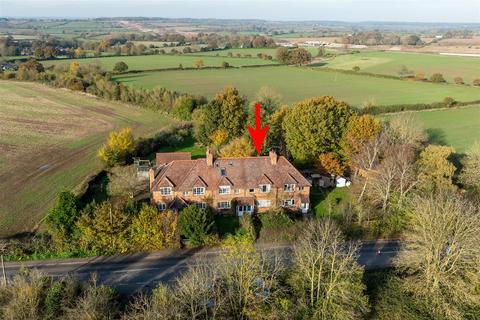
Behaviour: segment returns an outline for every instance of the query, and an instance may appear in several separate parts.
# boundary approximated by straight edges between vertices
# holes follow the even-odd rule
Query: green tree
[[[130,158],[135,148],[135,143],[133,135],[131,128],[124,128],[117,132],[111,132],[108,139],[106,144],[102,146],[98,153],[99,159],[109,166],[113,166],[126,163]]]
[[[129,228],[130,244],[133,249],[142,251],[151,250],[158,250],[164,248],[175,248],[179,246],[178,214],[177,214],[170,210],[159,213],[158,211],[154,206],[144,205],[136,216],[132,220]]]
[[[214,224],[213,217],[209,209],[200,209],[195,205],[191,205],[182,210],[179,220],[179,224],[180,234],[185,237],[189,240],[189,245],[194,246],[200,246],[204,245],[206,240],[207,236],[213,232]]]
[[[290,51],[288,56],[288,60],[289,64],[302,65],[307,64],[312,60],[312,56],[310,52],[303,48],[297,48]]]
[[[128,66],[125,62],[121,61],[117,62],[116,62],[113,69],[114,72],[119,73],[124,72],[128,70]]]
[[[285,132],[283,126],[284,119],[287,114],[289,110],[288,106],[281,107],[268,118],[269,130],[266,136],[265,141],[265,146],[264,151],[267,152],[271,150],[276,150],[278,154],[282,155],[287,156],[287,148],[285,138]]]
[[[172,114],[177,118],[181,120],[185,120],[187,121],[192,120],[192,113],[196,106],[195,100],[191,97],[190,97],[183,96],[177,99],[176,99],[175,103],[173,106],[172,110]]]
[[[338,101],[331,97],[325,96],[305,100],[296,104],[286,115],[283,123],[283,127],[285,131],[285,138],[288,149],[295,161],[301,164],[312,163],[317,160],[320,154],[330,152],[338,154],[341,150],[340,144],[353,112],[349,105],[344,102]]]
[[[61,250],[68,248],[72,239],[75,228],[75,224],[80,215],[78,208],[78,199],[76,195],[69,191],[61,191],[57,196],[56,202],[53,208],[49,212],[46,218],[46,223],[48,231],[51,235],[56,247]]]

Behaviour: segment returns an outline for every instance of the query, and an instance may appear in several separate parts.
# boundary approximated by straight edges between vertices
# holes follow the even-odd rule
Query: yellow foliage
[[[82,57],[83,56],[83,52],[81,48],[76,48],[74,52],[75,57],[78,58]]]
[[[229,133],[224,129],[217,129],[210,137],[210,139],[215,146],[220,146],[224,144],[228,141],[229,137]]]
[[[110,166],[114,166],[123,163],[130,157],[133,152],[135,148],[135,143],[132,130],[131,128],[124,128],[117,132],[111,132],[107,142],[107,144],[103,145],[99,151],[98,155],[100,159],[105,163]]]
[[[72,61],[74,62],[71,62],[69,69],[71,74],[74,75],[76,75],[78,71],[79,65],[80,64],[76,61]]]
[[[220,157],[245,157],[252,156],[255,151],[253,144],[249,138],[245,137],[239,137],[234,139],[228,144],[223,147],[220,151]]]

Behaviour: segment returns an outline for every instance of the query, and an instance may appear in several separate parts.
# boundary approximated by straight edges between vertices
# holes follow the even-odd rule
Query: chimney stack
[[[213,154],[210,148],[207,148],[206,153],[206,160],[207,166],[211,167],[213,166],[213,162],[214,160]]]
[[[272,165],[276,165],[277,163],[278,157],[275,151],[273,150],[272,149],[269,153],[270,160]]]

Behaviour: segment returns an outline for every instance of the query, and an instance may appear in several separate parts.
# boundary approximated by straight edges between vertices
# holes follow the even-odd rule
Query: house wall
[[[224,195],[220,195],[216,189],[215,191],[207,189],[204,196],[194,196],[192,190],[188,191],[188,195],[184,195],[183,192],[173,190],[172,195],[168,196],[162,196],[159,191],[152,191],[151,202],[156,205],[160,203],[168,203],[172,201],[177,197],[182,198],[189,202],[205,202],[214,209],[218,210],[218,202],[227,201],[231,202],[238,197],[254,197],[255,200],[271,200],[271,207],[258,208],[256,201],[255,204],[255,208],[257,212],[263,212],[267,211],[272,207],[276,205],[282,205],[282,200],[291,199],[295,199],[295,206],[286,208],[299,211],[301,202],[301,195],[308,198],[310,193],[310,187],[304,187],[302,192],[297,185],[294,192],[287,192],[283,191],[283,188],[271,188],[270,192],[266,193],[260,192],[259,188],[254,188],[254,192],[249,192],[249,188],[245,189],[240,189],[240,191],[237,195],[234,191],[238,188],[231,187],[230,194]],[[229,211],[227,210],[219,210],[220,211]]]

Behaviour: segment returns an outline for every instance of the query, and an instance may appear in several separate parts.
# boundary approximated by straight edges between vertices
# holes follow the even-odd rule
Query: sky
[[[277,20],[330,20],[355,22],[364,21],[397,21],[420,22],[466,22],[480,23],[480,0],[255,0],[107,0],[0,0],[0,17],[50,17],[83,18],[131,16],[178,18],[254,19]]]

